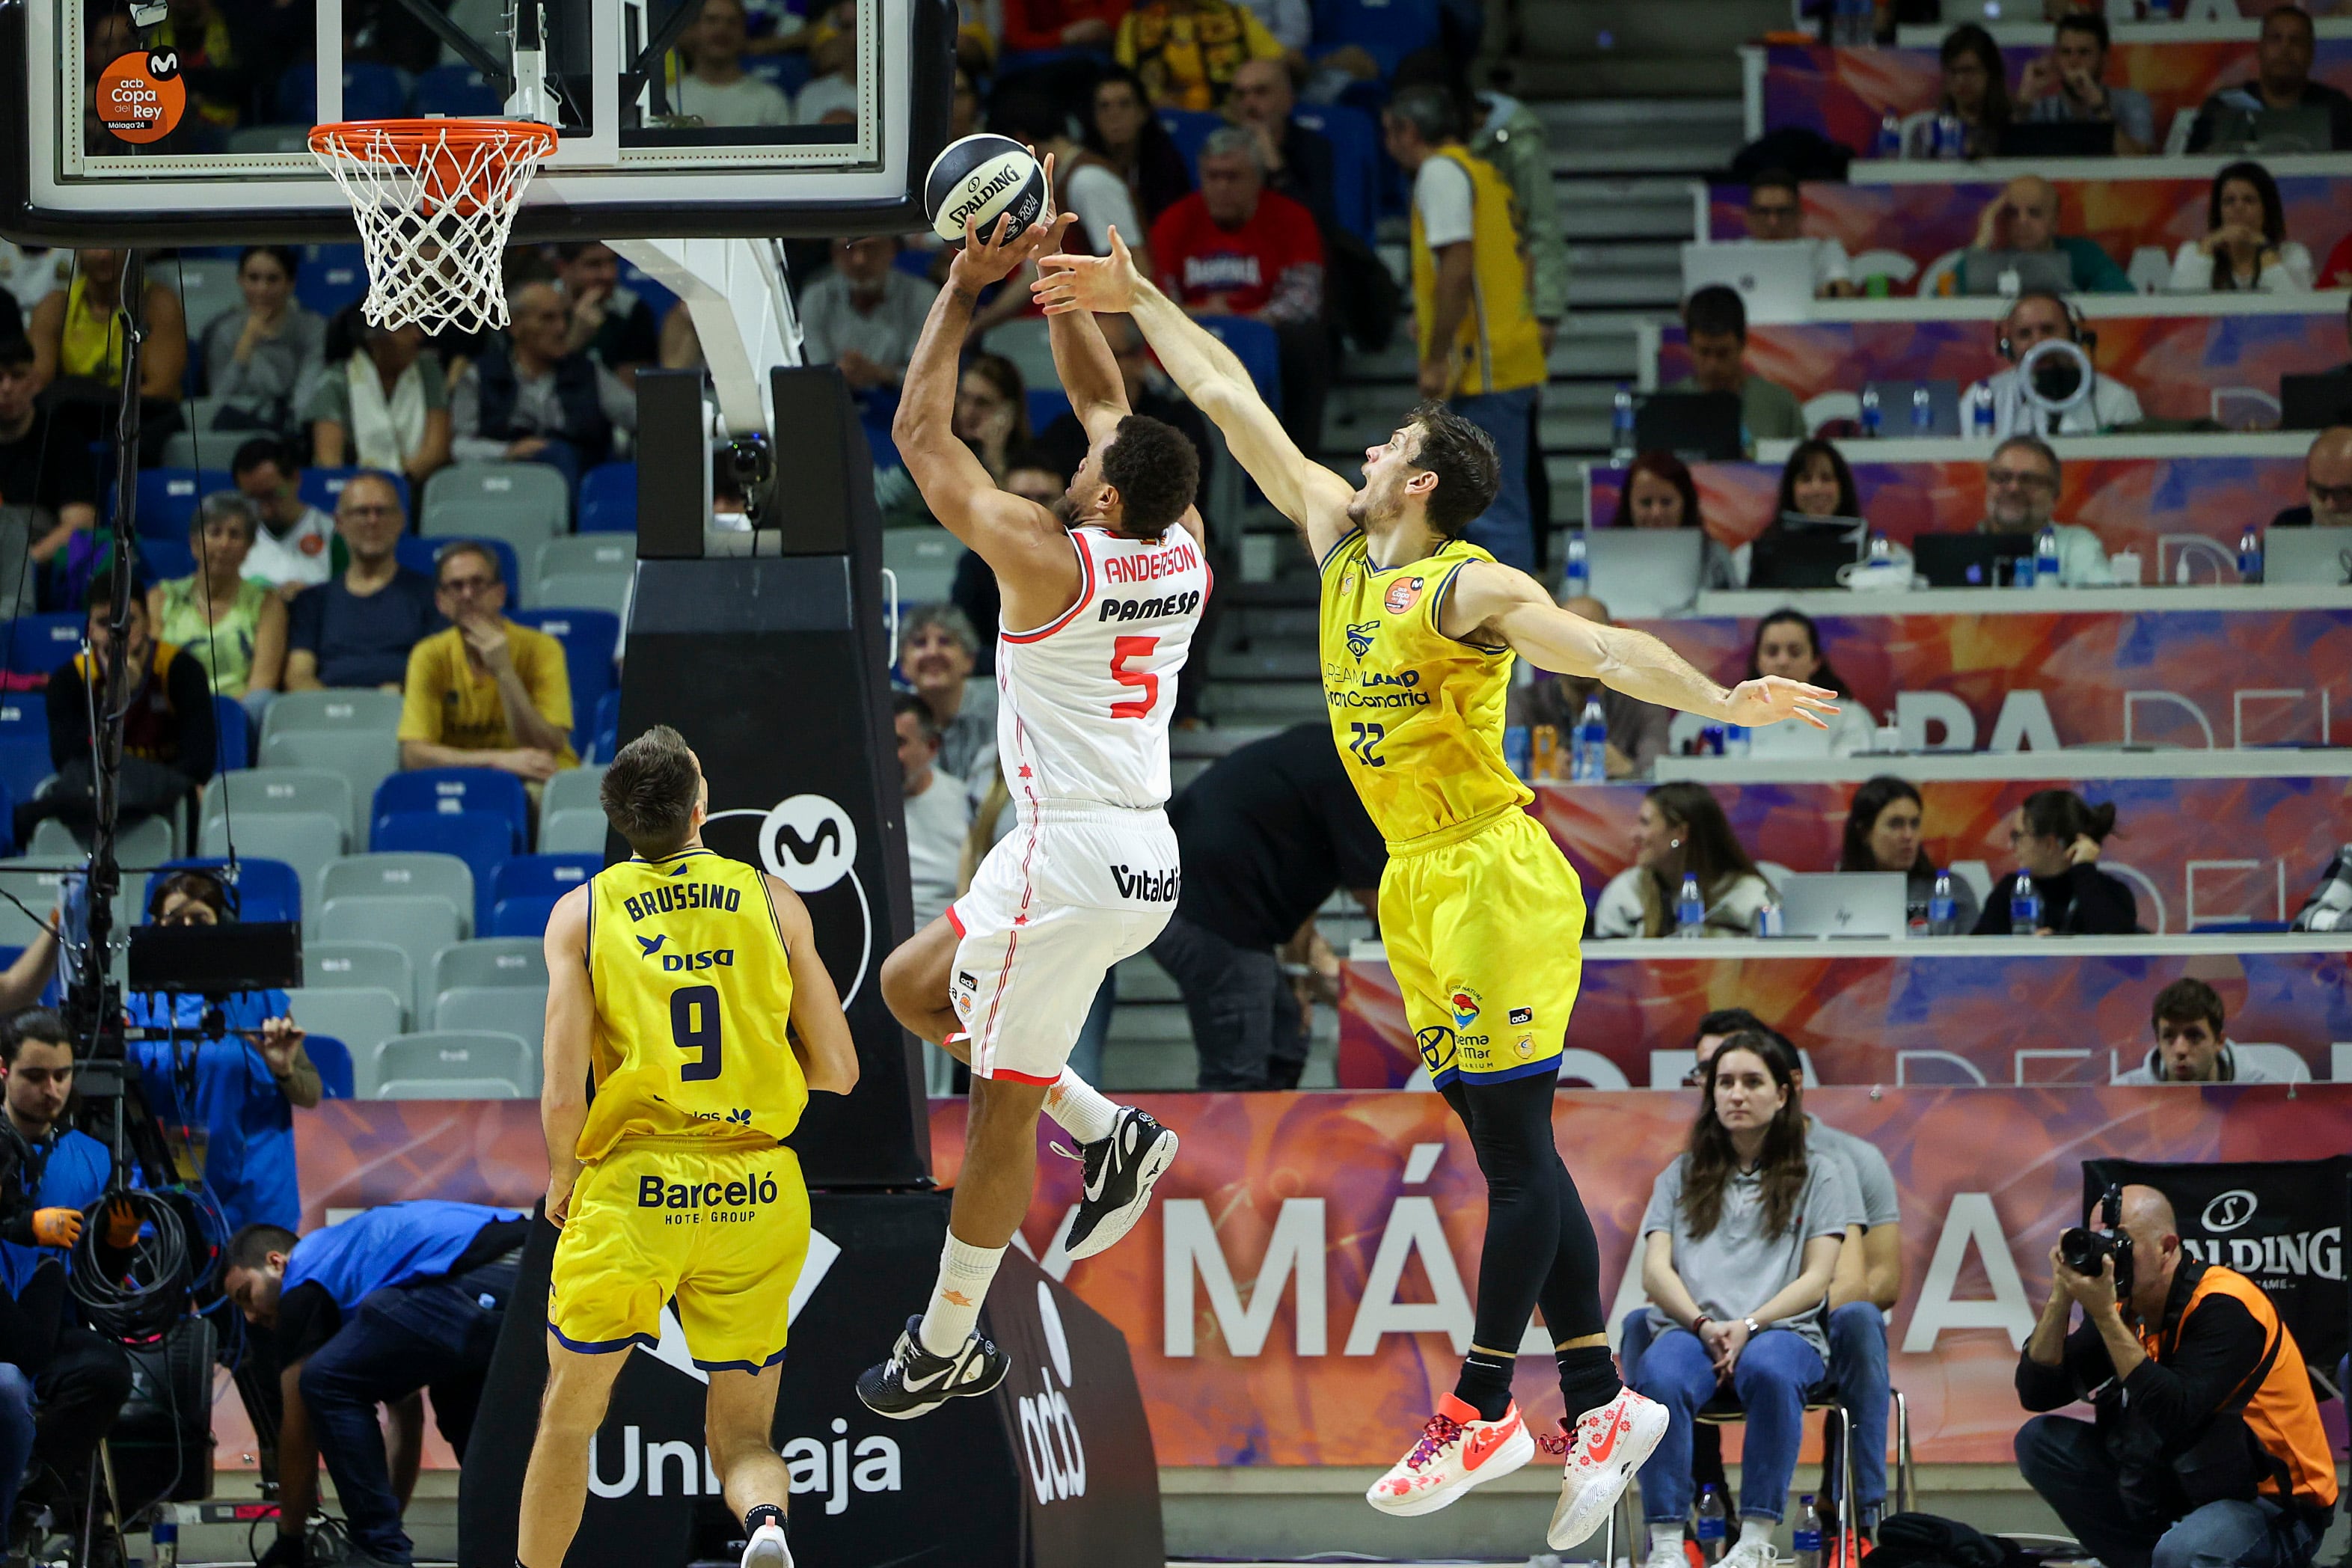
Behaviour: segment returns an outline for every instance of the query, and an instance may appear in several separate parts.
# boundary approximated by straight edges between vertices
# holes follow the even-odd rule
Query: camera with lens
[[[2114,1258],[2116,1289],[2119,1300],[2128,1297],[2131,1290],[2133,1251],[2131,1237],[2121,1228],[2122,1196],[2120,1184],[2109,1184],[2098,1203],[2097,1226],[2070,1227],[2062,1232],[2058,1244],[2062,1262],[2074,1272],[2095,1279],[2101,1272],[2105,1260]]]

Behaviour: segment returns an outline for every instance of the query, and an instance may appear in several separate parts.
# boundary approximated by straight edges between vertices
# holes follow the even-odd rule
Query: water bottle
[[[1874,386],[1866,384],[1860,396],[1860,418],[1862,434],[1864,438],[1876,439],[1882,435],[1882,414],[1879,394]]]
[[[2030,936],[2037,932],[2042,923],[2042,905],[2041,897],[2029,872],[2020,869],[2013,883],[2010,900],[2011,934]]]
[[[1948,936],[1957,934],[1957,903],[1949,868],[1937,868],[1928,906],[1928,935]]]
[[[1994,438],[1996,427],[1996,414],[1993,395],[1990,387],[1980,383],[1970,388],[1969,395],[1969,430],[1972,438],[1990,441]]]
[[[1549,724],[1538,724],[1533,727],[1531,737],[1531,776],[1538,779],[1555,779],[1558,774],[1558,731],[1555,726]]]
[[[1718,1488],[1711,1482],[1703,1488],[1697,1507],[1696,1538],[1703,1559],[1709,1563],[1719,1562],[1727,1551],[1727,1507]]]
[[[1934,415],[1931,394],[1926,385],[1916,385],[1913,390],[1911,402],[1910,419],[1912,434],[1916,437],[1926,437],[1933,435]]]
[[[1695,940],[1705,933],[1706,906],[1695,874],[1685,873],[1682,879],[1675,912],[1677,937]]]
[[[1874,530],[1869,538],[1867,551],[1867,564],[1873,568],[1890,567],[1895,563],[1892,542],[1883,531]]]
[[[1944,161],[1959,161],[1965,156],[1965,129],[1958,115],[1947,112],[1938,115],[1935,122],[1935,150],[1937,159]]]
[[[2263,581],[2263,547],[2262,534],[2256,526],[2249,525],[2242,533],[2238,545],[2237,559],[2240,579],[2243,584],[2257,584]]]
[[[1589,595],[1590,575],[1587,542],[1581,529],[1570,532],[1567,539],[1563,597],[1578,597]]]
[[[1752,732],[1749,727],[1733,724],[1726,726],[1724,737],[1724,755],[1735,758],[1743,758],[1751,754]]]
[[[1612,465],[1622,468],[1630,466],[1637,455],[1635,437],[1635,416],[1633,392],[1628,384],[1620,383],[1613,397],[1612,428]]]
[[[1903,155],[1903,139],[1900,118],[1890,110],[1883,116],[1879,127],[1874,152],[1875,157],[1882,160],[1898,160]]]
[[[1722,756],[1725,752],[1725,730],[1723,725],[1711,723],[1702,727],[1699,735],[1698,755]]]
[[[1841,0],[1839,14],[1844,36],[1838,40],[1843,47],[1868,47],[1874,42],[1874,8],[1871,0]]]
[[[1796,1568],[1822,1568],[1822,1535],[1813,1496],[1809,1494],[1801,1498],[1801,1506],[1793,1522],[1793,1545]]]
[[[2054,524],[2045,523],[2036,537],[2033,563],[2033,581],[2036,587],[2053,588],[2060,584],[2060,548]]]
[[[1530,776],[1532,755],[1532,740],[1528,725],[1507,725],[1504,734],[1504,749],[1506,764],[1514,775],[1524,780]]]
[[[1577,782],[1598,783],[1606,781],[1607,721],[1596,695],[1588,699],[1572,733],[1571,778]]]
[[[157,1519],[151,1524],[151,1538],[154,1552],[155,1568],[177,1568],[177,1521],[167,1519]]]
[[[1758,910],[1753,924],[1753,934],[1759,939],[1776,939],[1785,935],[1784,912],[1780,905],[1775,902],[1766,904]]]

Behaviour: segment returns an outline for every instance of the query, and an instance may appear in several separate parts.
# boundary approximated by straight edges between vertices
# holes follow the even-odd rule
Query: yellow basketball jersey
[[[1443,635],[1438,614],[1462,567],[1494,558],[1464,540],[1447,542],[1428,557],[1383,569],[1370,561],[1367,541],[1360,531],[1348,535],[1327,557],[1322,568],[1319,654],[1327,705],[1336,743],[1368,812],[1393,851],[1407,852],[1475,830],[1503,810],[1523,808],[1532,794],[1508,769],[1502,752],[1505,710],[1515,656],[1507,648],[1482,649]]]
[[[698,847],[654,861],[635,858],[603,869],[592,881],[588,942],[590,975],[597,1009],[593,1098],[577,1152],[583,1160],[595,1161],[624,1138],[706,1137],[717,1143],[771,1145],[792,1133],[809,1094],[786,1034],[793,987],[786,949],[760,872],[750,866]]]

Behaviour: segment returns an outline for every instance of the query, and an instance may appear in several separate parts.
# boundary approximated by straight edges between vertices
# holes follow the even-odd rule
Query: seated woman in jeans
[[[1806,1392],[1825,1376],[1824,1309],[1841,1242],[1863,1216],[1849,1179],[1833,1160],[1808,1159],[1800,1061],[1785,1043],[1746,1030],[1727,1040],[1706,1067],[1702,1104],[1686,1152],[1659,1174],[1644,1218],[1643,1280],[1656,1331],[1633,1379],[1637,1391],[1667,1405],[1670,1427],[1638,1478],[1652,1544],[1646,1568],[1680,1568],[1692,1500],[1690,1474],[1695,1414],[1727,1385],[1745,1413],[1740,1539],[1724,1559],[1725,1568],[1765,1568],[1797,1463]]]

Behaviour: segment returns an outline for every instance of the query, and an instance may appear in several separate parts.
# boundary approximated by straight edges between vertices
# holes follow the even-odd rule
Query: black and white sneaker
[[[862,1402],[877,1414],[894,1419],[908,1419],[920,1415],[951,1397],[979,1395],[993,1391],[1009,1372],[1009,1356],[975,1331],[956,1357],[935,1355],[922,1344],[919,1332],[922,1320],[919,1315],[910,1317],[888,1360],[860,1373],[856,1390]]]
[[[1084,1197],[1063,1247],[1071,1260],[1083,1259],[1106,1250],[1126,1236],[1145,1211],[1157,1181],[1173,1161],[1179,1147],[1178,1134],[1134,1107],[1122,1107],[1111,1135],[1082,1146]]]

